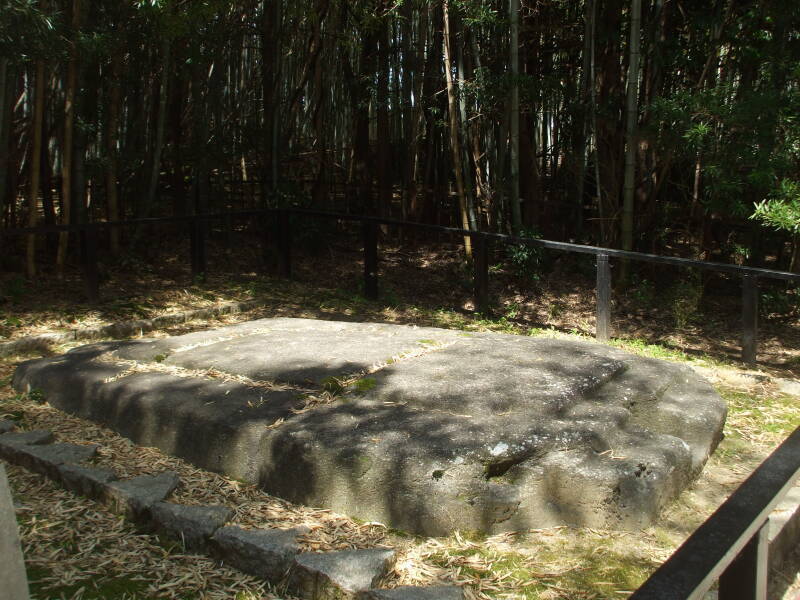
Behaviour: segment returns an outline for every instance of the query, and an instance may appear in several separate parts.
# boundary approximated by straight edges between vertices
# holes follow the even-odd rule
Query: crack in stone
[[[234,340],[255,335],[272,332],[272,329],[266,328],[258,328],[243,333],[226,335],[213,338],[199,342],[178,347],[171,349],[170,354],[180,353],[192,350],[197,348],[209,346],[217,343]]]
[[[311,390],[294,385],[269,381],[257,381],[242,375],[235,375],[212,368],[201,370],[195,370],[158,362],[146,363],[128,359],[122,359],[115,356],[113,352],[106,352],[96,357],[93,361],[116,366],[126,366],[127,368],[114,376],[104,379],[102,383],[113,383],[137,373],[162,373],[184,378],[198,378],[208,380],[214,380],[240,384],[250,388],[274,391],[285,391],[310,392]]]

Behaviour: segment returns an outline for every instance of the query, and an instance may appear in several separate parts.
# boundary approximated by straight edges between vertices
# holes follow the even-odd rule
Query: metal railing
[[[676,551],[629,599],[634,600],[700,600],[715,582],[719,580],[719,600],[766,600],[767,595],[769,515],[800,478],[800,428],[797,428]]]
[[[189,223],[191,241],[190,258],[193,277],[207,272],[205,222],[238,218],[261,218],[264,222],[262,226],[264,251],[275,255],[278,275],[290,278],[292,266],[292,215],[361,223],[364,252],[364,293],[367,298],[377,299],[379,291],[378,274],[378,227],[383,225],[445,233],[470,238],[473,246],[474,284],[475,305],[479,312],[487,313],[489,309],[489,250],[492,243],[526,245],[551,250],[596,256],[596,339],[606,341],[611,337],[612,297],[610,259],[619,259],[679,267],[695,268],[740,276],[742,283],[742,361],[753,366],[757,358],[758,304],[758,280],[764,278],[800,282],[800,274],[774,270],[672,257],[539,239],[527,238],[377,217],[310,210],[285,208],[252,210],[174,217],[146,218],[112,222],[100,222],[72,225],[53,225],[0,231],[0,239],[4,236],[38,235],[66,231],[79,233],[81,241],[83,272],[88,300],[95,303],[99,297],[98,254],[97,249],[98,231],[105,229],[164,223]]]
[[[382,225],[405,227],[469,237],[473,247],[475,303],[480,311],[488,311],[489,249],[492,243],[521,244],[558,251],[596,255],[597,338],[603,342],[611,336],[611,258],[682,267],[690,267],[737,275],[742,278],[742,356],[746,363],[754,363],[756,358],[759,277],[800,282],[800,274],[648,254],[538,239],[525,238],[382,218],[298,209],[264,209],[179,217],[153,218],[63,226],[57,225],[0,231],[0,236],[38,235],[66,231],[78,233],[81,239],[84,279],[89,300],[95,302],[99,297],[97,238],[100,230],[160,223],[190,223],[190,261],[193,276],[200,276],[207,271],[206,223],[216,219],[262,218],[263,251],[272,261],[278,274],[288,278],[292,270],[292,215],[360,222],[364,256],[364,294],[374,300],[379,296],[378,264],[378,227]],[[719,600],[766,600],[767,526],[770,513],[800,477],[800,431],[799,427],[787,438],[686,542],[631,596],[632,600],[698,600],[719,579]]]

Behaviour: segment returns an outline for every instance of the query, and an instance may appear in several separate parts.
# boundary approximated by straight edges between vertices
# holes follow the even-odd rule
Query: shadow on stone
[[[697,475],[720,439],[727,408],[710,385],[685,366],[634,356],[606,346],[584,342],[492,334],[470,334],[426,328],[288,319],[266,319],[242,325],[162,340],[90,345],[58,357],[23,363],[15,374],[14,384],[19,390],[41,389],[52,405],[106,425],[140,444],[154,446],[204,468],[261,485],[267,491],[292,501],[323,507],[422,534],[445,535],[456,529],[490,532],[568,524],[607,528],[635,529],[647,526]],[[269,382],[278,379],[305,385],[377,366],[381,366],[332,402],[300,411],[302,389],[277,389]],[[230,374],[230,378],[203,377],[201,372],[165,371],[176,368],[212,368]],[[140,361],[137,368],[96,360],[102,355]],[[249,377],[256,386],[231,379]]]

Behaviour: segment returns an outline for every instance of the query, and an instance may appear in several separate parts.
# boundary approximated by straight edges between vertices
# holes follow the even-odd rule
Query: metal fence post
[[[286,278],[291,278],[291,245],[292,239],[291,222],[289,213],[285,210],[281,210],[276,214],[275,225],[277,229],[275,232],[277,244],[278,262],[278,272],[281,277]]]
[[[195,215],[191,221],[191,235],[190,233],[191,246],[190,250],[191,254],[191,266],[192,280],[196,280],[204,278],[206,271],[206,259],[204,227],[202,220],[199,216]]]
[[[757,355],[758,300],[758,277],[754,275],[746,274],[742,276],[742,321],[743,325],[742,340],[742,359],[744,363],[752,366],[756,365]]]
[[[99,276],[97,250],[97,229],[95,225],[90,224],[80,231],[80,240],[81,248],[83,273],[87,300],[91,304],[95,304],[99,302]]]
[[[769,534],[769,519],[765,524],[759,529],[735,559],[729,565],[719,578],[719,600],[767,600],[767,589]]]
[[[483,235],[479,233],[472,234],[474,277],[474,301],[476,309],[479,313],[486,314],[489,310],[488,277],[489,261],[489,240]]]
[[[264,274],[273,274],[273,254],[272,217],[268,212],[255,217],[260,235],[261,249],[261,264]]]
[[[598,254],[596,268],[597,268],[596,311],[596,340],[603,342],[607,342],[611,335],[611,274],[608,254]]]
[[[378,299],[378,227],[375,222],[367,221],[362,221],[362,233],[364,249],[364,294],[366,298],[373,300]]]

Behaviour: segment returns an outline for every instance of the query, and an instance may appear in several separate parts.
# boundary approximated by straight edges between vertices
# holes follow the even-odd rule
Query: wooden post
[[[97,260],[97,230],[96,226],[90,224],[80,231],[80,237],[83,273],[87,300],[90,304],[97,304],[99,301],[99,274]]]
[[[207,268],[206,262],[205,239],[204,225],[201,218],[195,215],[191,221],[191,269],[193,281],[202,280],[205,276]]]
[[[231,254],[233,250],[234,245],[233,240],[233,219],[229,209],[223,218],[223,224],[225,235],[226,253]]]
[[[273,261],[274,257],[273,252],[273,243],[274,239],[272,235],[272,230],[273,216],[268,213],[256,217],[260,231],[261,245],[261,260],[262,272],[265,274],[274,274]]]
[[[596,316],[596,339],[602,342],[606,342],[611,336],[611,274],[608,254],[597,254],[597,286],[596,293],[597,297]]]
[[[758,280],[757,276],[747,274],[742,276],[742,321],[743,325],[742,342],[742,359],[744,363],[751,366],[755,366],[757,358],[757,338],[758,316]]]
[[[291,221],[289,213],[283,209],[276,213],[275,225],[276,229],[275,234],[275,238],[277,242],[278,264],[278,272],[281,277],[286,278],[291,278],[291,245],[292,240]]]
[[[377,300],[378,296],[378,227],[375,222],[367,221],[362,221],[362,234],[364,249],[364,294],[367,299],[373,300]]]
[[[482,314],[488,314],[489,310],[489,295],[488,291],[489,273],[489,240],[481,233],[472,234],[473,248],[474,284],[474,301],[476,310]]]
[[[197,234],[196,217],[192,217],[189,223],[190,247],[190,263],[191,275],[193,282],[196,277],[198,272],[197,257]]]
[[[719,600],[766,600],[767,596],[768,556],[769,541],[768,537],[769,527],[768,520],[755,534],[734,560],[729,565],[719,578]]]

